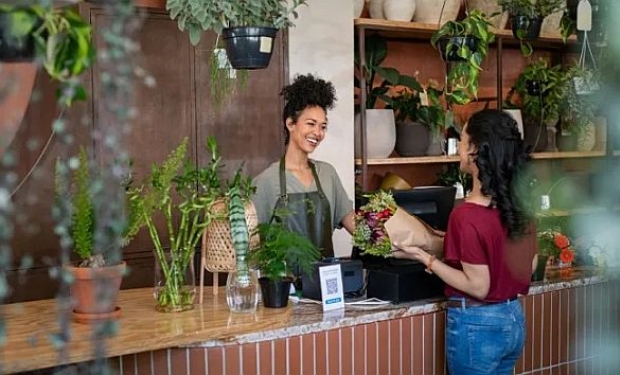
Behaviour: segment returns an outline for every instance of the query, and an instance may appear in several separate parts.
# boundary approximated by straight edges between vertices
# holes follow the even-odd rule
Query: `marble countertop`
[[[260,307],[255,314],[234,314],[229,312],[223,287],[215,297],[211,288],[205,288],[205,302],[189,312],[177,313],[160,313],[155,311],[151,288],[121,290],[118,303],[122,310],[116,334],[105,341],[106,356],[111,357],[171,347],[235,345],[239,343],[254,342],[294,336],[314,332],[438,311],[445,308],[444,298],[439,298],[395,305],[371,307],[357,307],[347,306],[343,311],[327,314],[323,313],[320,305],[305,303],[291,303],[285,309],[269,309]],[[2,310],[6,323],[6,340],[0,350],[0,373],[13,373],[90,360],[93,356],[92,338],[92,326],[70,322],[70,340],[66,343],[64,351],[57,351],[59,341],[51,339],[59,332],[60,313],[54,299],[4,305]],[[536,283],[530,288],[531,294],[604,282],[605,278],[590,270],[575,270],[568,280],[559,280]]]

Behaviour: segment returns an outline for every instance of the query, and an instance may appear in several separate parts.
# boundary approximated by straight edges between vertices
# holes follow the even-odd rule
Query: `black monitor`
[[[409,213],[415,215],[424,221],[432,227],[439,230],[446,231],[449,216],[454,206],[456,192],[456,188],[452,186],[427,186],[404,190],[393,190],[392,194],[397,205]],[[368,255],[360,255],[360,249],[353,247],[352,258],[362,260],[365,268],[369,268],[411,264],[411,261],[391,258],[386,258]],[[357,202],[360,206],[365,204],[366,197],[363,201]]]

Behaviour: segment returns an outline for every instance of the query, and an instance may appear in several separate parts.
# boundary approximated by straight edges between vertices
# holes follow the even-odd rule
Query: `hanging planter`
[[[29,62],[33,60],[35,56],[35,41],[33,33],[41,22],[34,12],[27,8],[15,8],[11,9],[10,7],[0,6],[0,61],[7,62]]]
[[[272,54],[274,41],[277,33],[277,29],[272,27],[258,27],[249,26],[245,27],[235,27],[223,29],[221,36],[224,41],[228,58],[233,68],[238,70],[243,69],[247,70],[264,69],[268,67]]]
[[[523,15],[519,15],[512,17],[512,32],[514,37],[520,40],[531,40],[536,39],[540,36],[541,28],[543,22],[543,18],[539,16],[531,17]]]
[[[467,58],[459,55],[459,51],[462,51],[464,47],[468,48],[471,52],[477,50],[478,41],[476,37],[470,36],[456,36],[452,37],[446,37],[439,39],[438,43],[439,43],[441,57],[444,62],[456,62],[467,61]]]

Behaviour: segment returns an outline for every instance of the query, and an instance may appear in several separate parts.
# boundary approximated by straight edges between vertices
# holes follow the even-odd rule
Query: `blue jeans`
[[[511,375],[517,360],[521,354],[525,340],[525,318],[520,304],[518,300],[496,304],[470,307],[448,307],[447,314],[446,341],[448,370],[451,375],[489,374],[504,375]]]

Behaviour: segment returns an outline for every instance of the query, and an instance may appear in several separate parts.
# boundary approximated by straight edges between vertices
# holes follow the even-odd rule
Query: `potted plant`
[[[156,310],[164,312],[174,312],[192,309],[194,305],[195,289],[193,262],[195,249],[205,229],[212,220],[211,208],[221,193],[218,172],[220,158],[217,153],[216,140],[210,136],[207,141],[207,146],[212,155],[210,162],[203,168],[195,166],[186,156],[188,142],[186,137],[162,164],[153,166],[151,174],[148,179],[139,186],[129,190],[130,201],[137,213],[137,219],[130,232],[135,233],[143,226],[147,227],[154,246],[156,262],[156,283],[155,288]],[[165,224],[162,233],[156,223],[163,219]],[[170,242],[168,250],[163,243],[167,238]]]
[[[397,69],[381,66],[387,55],[387,43],[385,39],[376,33],[365,37],[365,55],[363,65],[359,60],[359,45],[355,45],[354,61],[355,71],[354,83],[356,88],[361,89],[361,76],[365,77],[365,101],[356,105],[355,126],[355,157],[361,157],[361,120],[360,112],[364,109],[366,118],[366,133],[374,136],[373,142],[368,142],[367,158],[383,158],[388,156],[392,153],[396,140],[396,131],[394,113],[393,109],[389,107],[390,101],[389,90],[398,88],[413,91],[423,91],[416,78],[401,74]],[[375,108],[379,98],[389,106],[383,108]],[[362,69],[365,70],[362,76]]]
[[[86,151],[81,148],[77,159],[78,163],[70,177],[70,183],[65,192],[61,181],[60,162],[56,167],[56,197],[58,206],[62,198],[67,205],[70,213],[68,236],[71,241],[74,252],[79,258],[78,262],[63,265],[63,269],[71,278],[70,290],[74,320],[81,322],[97,321],[117,317],[120,313],[120,308],[116,305],[118,294],[126,266],[125,262],[120,259],[116,259],[109,249],[97,247],[95,241],[97,226],[97,218],[95,214],[95,203],[93,199],[93,179],[97,176],[91,175],[91,169]],[[130,208],[129,213],[123,232],[123,243],[128,242],[135,233],[129,233],[129,226],[136,218]]]
[[[398,89],[393,90],[397,92],[391,96],[381,95],[382,99],[387,103],[388,107],[393,109],[395,114],[397,135],[396,150],[399,155],[407,157],[428,154],[428,149],[431,142],[440,139],[445,122],[445,112],[440,100],[443,91],[437,88],[437,83],[431,80],[425,89],[414,77],[410,77],[415,84],[404,85]]]
[[[33,32],[39,27],[40,19],[35,11],[29,7],[18,7],[1,4],[0,7],[0,61],[7,62],[28,62],[33,60],[35,56],[35,42]]]
[[[473,98],[477,98],[479,73],[482,69],[481,65],[488,52],[488,45],[495,40],[495,36],[490,30],[491,25],[484,14],[477,10],[473,10],[463,21],[448,21],[434,33],[431,39],[431,44],[440,51],[442,59],[446,62],[457,62],[450,67],[446,80],[447,84],[443,91],[449,104],[468,104]]]
[[[260,245],[249,253],[249,259],[251,263],[260,269],[261,275],[259,281],[261,289],[264,307],[280,308],[287,306],[290,287],[293,280],[292,275],[294,270],[303,275],[312,275],[312,265],[320,259],[320,252],[309,239],[289,230],[279,221],[259,224],[257,231],[260,237]]]
[[[599,88],[599,83],[598,72],[574,63],[565,73],[564,85],[562,89],[564,95],[561,107],[562,122],[561,123],[563,135],[576,135],[576,147],[578,151],[591,151],[595,144],[595,135],[596,129],[594,125],[594,120],[598,109],[600,105],[600,99],[594,94]]]
[[[564,9],[565,0],[498,0],[498,4],[502,7],[503,10],[508,12],[511,19],[513,36],[521,41],[521,50],[524,56],[529,56],[533,51],[531,45],[528,41],[539,37],[543,20],[549,15]]]
[[[515,96],[517,93],[521,101],[520,108],[522,109],[526,124],[536,124],[538,132],[533,145],[535,150],[539,142],[543,126],[547,128],[547,147],[549,151],[555,151],[555,138],[556,126],[560,115],[562,103],[564,99],[565,77],[559,65],[551,67],[545,59],[541,58],[539,60],[532,62],[526,66],[509,92],[507,100],[511,107],[519,106],[515,103]]]
[[[52,79],[60,82],[61,86],[57,93],[58,99],[62,105],[69,106],[76,100],[86,100],[86,91],[77,79],[94,61],[95,53],[92,41],[92,30],[90,25],[80,17],[78,13],[66,7],[46,8],[36,5],[25,7],[13,7],[2,5],[0,9],[0,20],[7,20],[6,25],[0,21],[0,42],[0,61],[6,58],[10,60],[23,60],[37,56],[41,57],[44,69]]]
[[[305,4],[307,0],[293,0],[289,2],[284,0],[207,0],[203,1],[185,0],[166,0],[166,10],[170,11],[171,18],[178,20],[180,30],[189,32],[190,40],[193,45],[198,45],[203,30],[212,30],[224,40],[228,57],[234,69],[260,69],[268,66],[272,51],[274,38],[278,29],[294,26],[290,17],[297,17],[296,9],[301,5]]]

